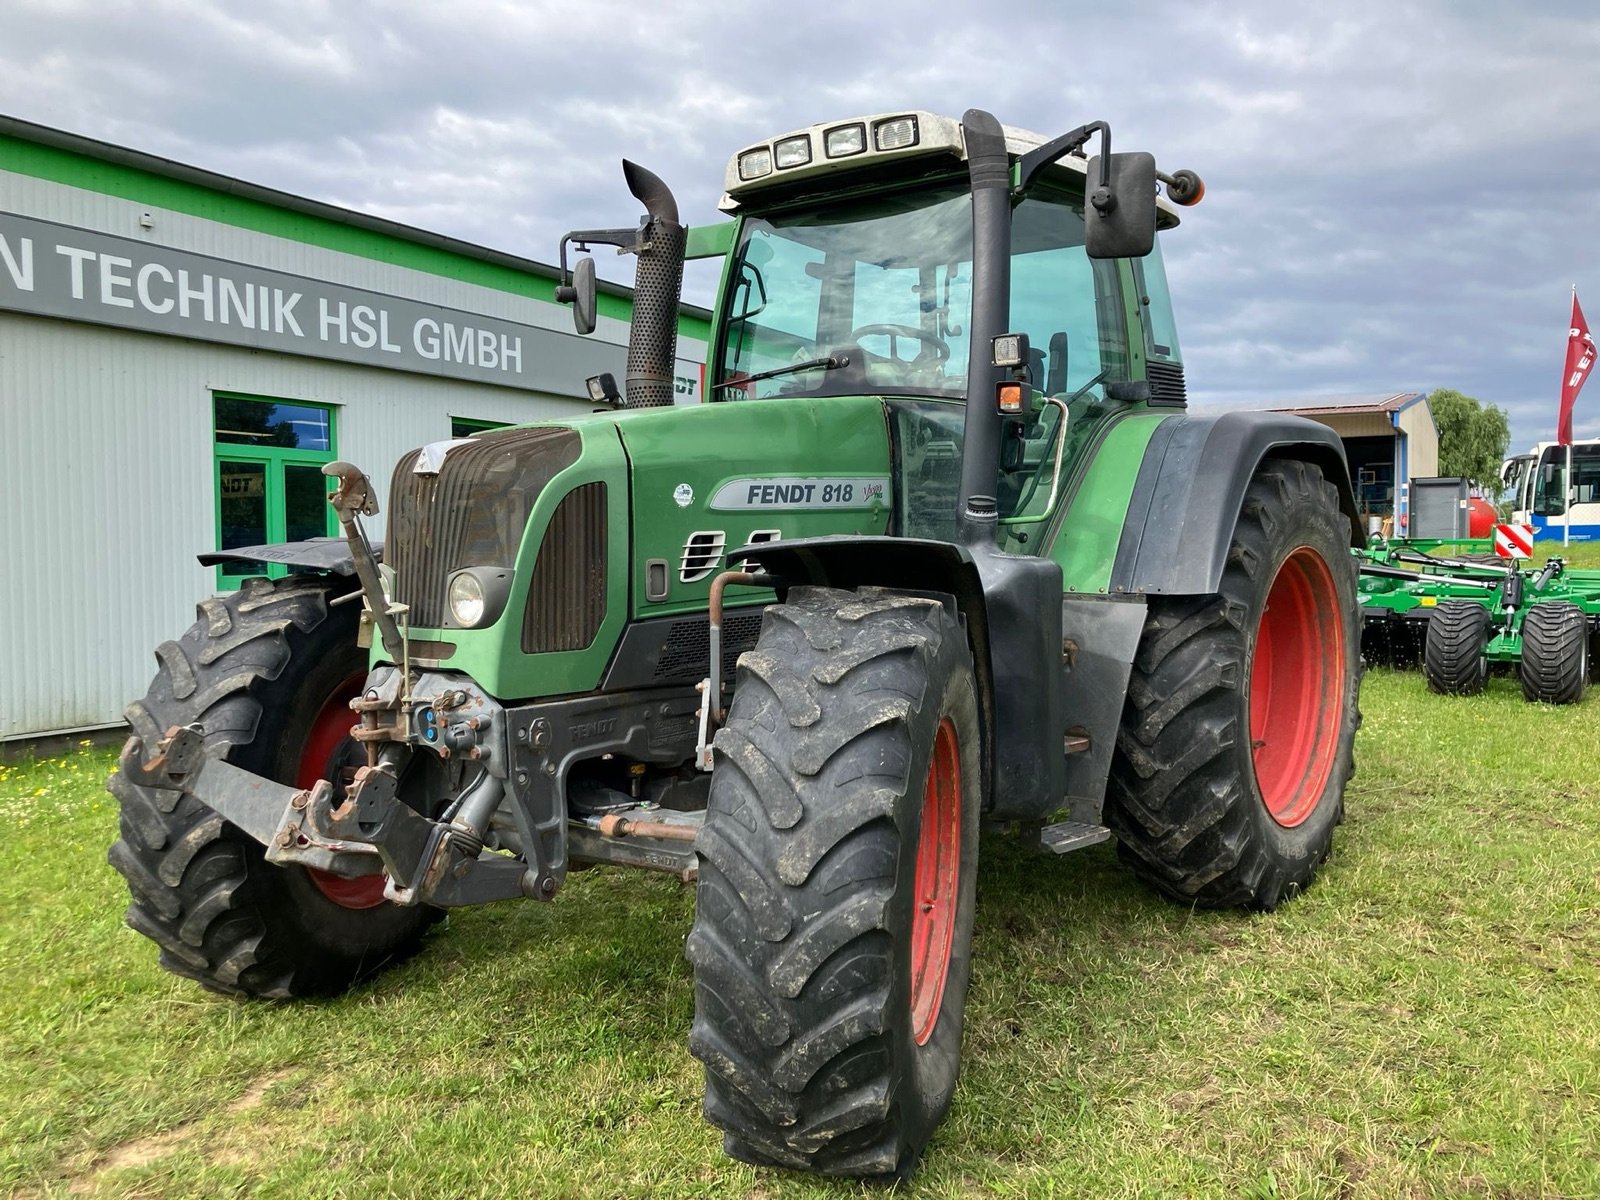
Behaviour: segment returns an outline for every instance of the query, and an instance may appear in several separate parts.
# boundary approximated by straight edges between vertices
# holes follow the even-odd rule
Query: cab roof
[[[725,193],[719,207],[724,211],[735,211],[746,200],[774,186],[822,176],[837,171],[890,162],[946,156],[964,162],[967,156],[961,120],[921,110],[905,110],[818,123],[751,144],[730,157],[725,172]],[[1017,158],[1051,139],[1032,130],[1002,125],[1008,152]],[[1178,208],[1158,193],[1158,227],[1165,229],[1179,224]],[[1083,176],[1087,169],[1087,158],[1071,153],[1056,161],[1058,166]]]

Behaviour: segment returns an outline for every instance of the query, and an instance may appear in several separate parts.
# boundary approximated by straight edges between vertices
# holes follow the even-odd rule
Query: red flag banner
[[[1574,290],[1572,313],[1561,393],[1558,421],[1558,442],[1564,446],[1572,443],[1572,414],[1574,402],[1596,360],[1596,345],[1588,329]]]

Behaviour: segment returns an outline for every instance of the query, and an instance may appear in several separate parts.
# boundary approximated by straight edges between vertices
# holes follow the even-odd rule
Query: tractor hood
[[[706,610],[712,578],[731,565],[729,555],[748,543],[834,534],[887,533],[895,503],[885,403],[879,398],[842,396],[625,410],[480,434],[472,439],[424,447],[401,458],[390,481],[385,557],[395,576],[395,597],[409,612],[413,660],[466,673],[491,696],[504,700],[587,692],[596,688],[628,622]],[[475,626],[460,625],[449,594],[455,576],[468,570],[482,580],[487,610]],[[729,603],[758,600],[760,593],[735,589]]]
[[[888,530],[893,509],[890,445],[884,403],[877,398],[844,396],[722,403],[666,410],[640,410],[618,414],[616,423],[630,467],[633,556],[631,588],[633,615],[641,618],[705,609],[711,578],[731,565],[728,554],[749,543],[832,534],[883,534]]]

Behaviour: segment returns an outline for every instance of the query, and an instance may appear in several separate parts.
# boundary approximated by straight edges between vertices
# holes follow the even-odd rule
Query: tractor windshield
[[[972,240],[970,199],[966,188],[954,186],[904,195],[881,196],[746,221],[733,270],[730,316],[723,350],[722,399],[871,390],[959,396],[965,389],[967,357],[963,335],[970,310]],[[747,384],[739,381],[768,372],[780,372]],[[837,366],[802,364],[831,359]]]
[[[965,399],[972,276],[972,223],[970,194],[964,181],[746,218],[732,265],[716,400],[859,393]],[[1081,202],[1065,193],[1036,189],[1013,211],[1011,329],[1027,332],[1034,348],[1030,374],[1036,389],[1064,398],[1098,398],[1106,382],[1127,377],[1125,320],[1115,264],[1091,261],[1084,253]]]

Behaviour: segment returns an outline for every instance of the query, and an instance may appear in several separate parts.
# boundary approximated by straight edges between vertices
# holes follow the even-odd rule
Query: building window
[[[467,438],[477,433],[508,427],[509,422],[489,421],[451,416],[450,421],[450,434],[453,439]]]
[[[335,412],[326,406],[259,397],[215,393],[213,405],[217,504],[217,544],[219,549],[302,540],[336,533],[335,520],[326,498],[334,482],[321,474],[322,465],[335,459]],[[230,563],[218,567],[219,585],[235,588],[241,579],[252,576],[281,577],[289,573],[287,566]]]

